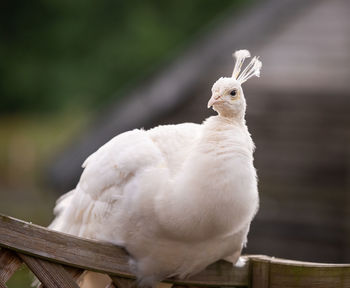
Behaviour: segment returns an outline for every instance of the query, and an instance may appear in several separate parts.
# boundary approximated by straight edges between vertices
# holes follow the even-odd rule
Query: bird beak
[[[212,95],[208,103],[208,106],[207,107],[209,108],[213,106],[215,102],[216,102],[220,99],[220,95],[218,94],[212,94]]]

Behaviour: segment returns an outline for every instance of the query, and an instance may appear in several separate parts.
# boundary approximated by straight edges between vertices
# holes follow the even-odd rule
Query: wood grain
[[[251,283],[250,287],[253,288],[269,288],[270,274],[270,257],[261,256],[257,256],[252,258],[251,259],[251,273],[250,277]]]
[[[228,286],[243,287],[247,287],[249,282],[249,261],[242,267],[234,267],[232,263],[224,261],[218,261],[199,273],[188,278],[184,279],[173,278],[164,280],[164,282],[172,283],[177,285],[192,286]]]
[[[251,262],[252,280],[251,287],[254,288],[326,288],[332,287],[343,288],[350,288],[350,264],[332,264],[307,262],[288,260],[264,256],[250,256]]]
[[[48,288],[63,288],[61,287],[70,288],[80,288],[75,282],[73,278],[61,265],[22,254],[19,254],[20,257],[25,263],[28,267],[36,276],[43,285]]]
[[[22,262],[15,253],[6,249],[1,249],[0,252],[0,281],[1,285],[5,285],[5,284],[11,277],[14,273],[22,264]]]
[[[270,287],[273,288],[327,288],[329,287],[346,288],[350,287],[350,265],[339,265],[331,264],[325,265],[314,263],[313,264],[293,263],[293,261],[287,261],[280,259],[272,259],[270,263]]]
[[[65,269],[71,276],[76,282],[78,282],[81,275],[83,274],[84,270],[72,267],[66,266],[64,266]]]
[[[0,246],[12,249],[25,254],[32,255],[45,259],[75,267],[99,272],[99,271],[118,276],[133,278],[134,277],[129,271],[128,256],[123,249],[108,243],[103,243],[91,240],[81,238],[51,230],[6,216],[0,214]]]

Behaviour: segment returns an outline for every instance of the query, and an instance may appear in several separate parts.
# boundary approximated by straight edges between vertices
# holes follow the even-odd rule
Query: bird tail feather
[[[71,191],[63,195],[56,201],[56,205],[54,209],[54,212],[55,218],[48,227],[50,229],[65,232],[64,229],[62,229],[65,224],[64,213],[64,212],[68,207],[70,204],[72,200],[74,193],[75,190],[71,190]]]

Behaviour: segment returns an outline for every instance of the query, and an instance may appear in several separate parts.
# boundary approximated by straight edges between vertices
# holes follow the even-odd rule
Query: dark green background
[[[226,0],[217,1],[213,0],[169,1],[154,0],[150,1],[120,1],[106,0],[102,1],[92,0],[79,1],[57,0],[47,1],[7,0],[0,3],[0,27],[1,31],[0,60],[0,92],[1,98],[0,113],[23,112],[41,113],[58,111],[67,107],[78,106],[86,109],[102,105],[115,97],[116,92],[151,71],[166,59],[177,53],[201,31],[204,31],[213,20],[238,5],[241,0],[230,1]]]

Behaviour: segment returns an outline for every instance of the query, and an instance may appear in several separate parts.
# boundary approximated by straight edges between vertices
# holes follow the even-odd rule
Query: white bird
[[[56,218],[50,226],[52,229],[82,237],[111,242],[123,247],[130,253],[130,265],[142,285],[153,285],[166,277],[177,276],[182,278],[199,272],[215,261],[226,258],[236,263],[247,240],[247,234],[252,220],[258,209],[258,195],[256,171],[253,165],[254,144],[248,131],[245,120],[246,102],[241,85],[252,76],[260,76],[261,63],[256,56],[240,74],[244,58],[250,57],[248,50],[241,50],[234,53],[236,61],[232,77],[223,77],[216,81],[212,88],[212,95],[208,103],[218,114],[207,119],[201,125],[190,123],[160,126],[147,130],[137,129],[123,133],[115,137],[92,154],[83,164],[84,170],[75,189],[60,198],[55,209]]]

